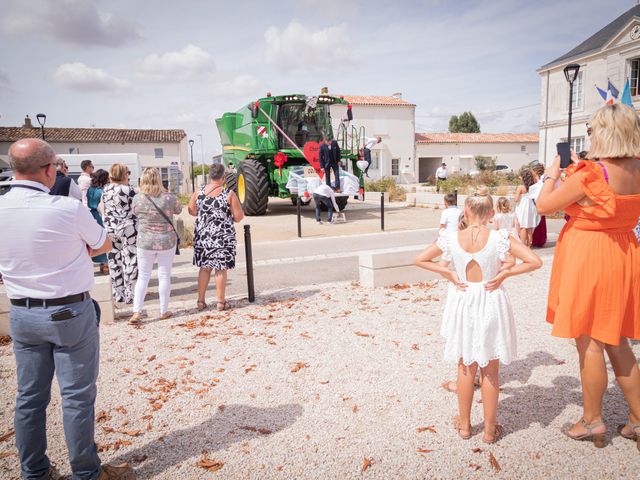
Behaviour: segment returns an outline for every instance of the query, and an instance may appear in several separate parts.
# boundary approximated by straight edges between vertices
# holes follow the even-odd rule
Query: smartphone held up
[[[557,152],[560,157],[560,168],[564,169],[571,165],[572,162],[571,157],[569,143],[567,142],[560,142],[556,144]]]

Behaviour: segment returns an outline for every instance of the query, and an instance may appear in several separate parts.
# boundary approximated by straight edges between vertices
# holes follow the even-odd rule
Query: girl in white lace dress
[[[444,358],[458,364],[457,390],[459,413],[454,419],[454,426],[463,439],[471,438],[471,408],[473,401],[474,387],[473,380],[479,367],[484,414],[484,430],[483,441],[493,443],[502,435],[502,427],[496,424],[496,417],[499,389],[499,361],[507,365],[516,357],[516,339],[513,312],[502,282],[508,277],[531,271],[541,267],[541,261],[537,255],[503,230],[488,229],[487,224],[494,215],[493,202],[485,187],[465,199],[464,216],[466,228],[458,232],[441,231],[437,241],[422,252],[416,260],[418,266],[440,274],[450,282],[441,331],[446,340]],[[518,258],[523,262],[515,265],[510,256]],[[454,270],[448,268],[449,262],[453,262]],[[440,263],[432,261],[441,256]]]

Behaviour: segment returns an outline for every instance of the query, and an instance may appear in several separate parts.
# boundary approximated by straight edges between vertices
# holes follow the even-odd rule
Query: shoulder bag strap
[[[145,196],[151,203],[162,217],[171,225],[179,243],[180,239],[176,230],[172,222],[168,217],[155,203],[148,194],[145,194]]]

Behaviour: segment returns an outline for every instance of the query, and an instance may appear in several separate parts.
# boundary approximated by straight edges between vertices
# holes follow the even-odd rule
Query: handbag
[[[178,255],[180,254],[180,250],[179,248],[180,242],[180,238],[172,222],[168,217],[155,203],[148,194],[145,194],[146,197],[155,208],[158,212],[167,222],[172,227],[177,239],[175,251],[175,254]]]

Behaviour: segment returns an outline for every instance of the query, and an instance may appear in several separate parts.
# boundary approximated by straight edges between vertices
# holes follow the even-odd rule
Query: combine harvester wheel
[[[265,214],[267,210],[269,190],[268,175],[264,166],[259,162],[255,160],[245,160],[239,163],[237,175],[237,191],[239,199],[245,214],[251,216],[257,216]]]

